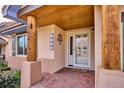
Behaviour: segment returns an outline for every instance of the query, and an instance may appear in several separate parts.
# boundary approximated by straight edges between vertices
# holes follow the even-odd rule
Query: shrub
[[[0,70],[2,71],[10,71],[12,69],[9,67],[5,67]]]
[[[20,85],[20,79],[18,78],[7,76],[9,77],[1,77],[0,80],[0,88],[18,88]]]
[[[19,72],[14,73],[16,74],[4,76],[0,76],[0,88],[19,88],[20,86],[20,76],[18,75],[19,76],[15,75],[19,73]]]
[[[2,60],[0,60],[0,70],[6,67],[7,67],[7,65],[6,61]]]
[[[0,88],[19,88],[20,87],[20,83],[21,79],[20,81],[21,73],[19,71],[13,70],[11,70],[8,66],[7,68],[7,64],[4,60],[0,60]]]

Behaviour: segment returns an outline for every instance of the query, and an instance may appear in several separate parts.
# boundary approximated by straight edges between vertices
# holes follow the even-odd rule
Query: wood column
[[[36,21],[36,17],[34,16],[28,16],[27,19],[27,29],[28,37],[28,41],[27,54],[27,61],[36,61],[37,55],[37,51],[36,53],[37,49],[37,32]]]
[[[103,29],[102,34],[102,59],[103,57],[102,62],[102,67],[106,69],[115,70],[121,69],[120,68],[120,32],[119,17],[119,6],[113,5],[104,5],[106,6],[102,6],[102,31]]]

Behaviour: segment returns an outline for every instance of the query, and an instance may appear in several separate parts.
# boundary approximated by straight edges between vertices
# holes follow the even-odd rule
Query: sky
[[[2,8],[2,5],[0,5],[0,24],[2,22],[9,21],[13,21],[11,20],[10,20],[6,18],[3,17],[1,12]]]

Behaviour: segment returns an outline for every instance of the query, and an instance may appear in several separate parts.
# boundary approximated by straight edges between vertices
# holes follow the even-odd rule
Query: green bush
[[[4,60],[0,60],[0,70],[6,67],[7,67],[7,64]]]
[[[21,75],[21,73],[20,72],[15,70],[11,70],[7,65],[7,61],[6,63],[5,60],[0,60],[0,88],[19,88],[20,87],[20,83],[21,79],[20,81]]]
[[[0,77],[0,88],[19,88],[20,86],[20,79],[15,77],[7,76],[9,77]]]
[[[19,88],[20,86],[20,76],[19,72],[14,73],[16,74],[4,76],[0,76],[0,88]]]

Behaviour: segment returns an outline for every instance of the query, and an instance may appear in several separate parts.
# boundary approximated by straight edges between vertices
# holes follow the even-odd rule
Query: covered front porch
[[[94,70],[95,69],[94,54],[94,6],[43,6],[39,8],[37,8],[37,9],[27,13],[24,16],[23,13],[27,11],[22,9],[18,14],[18,17],[24,20],[27,20],[28,43],[27,54],[27,61],[29,62],[23,62],[22,67],[22,74],[22,87],[26,87],[27,85],[23,83],[27,78],[27,73],[25,73],[25,70],[27,70],[32,74],[29,74],[33,77],[28,76],[33,80],[29,80],[32,82],[28,85],[29,87],[34,84],[35,84],[37,84],[32,87],[38,87],[36,86],[43,87],[53,87],[74,87],[76,83],[80,85],[76,87],[95,87],[95,79]],[[60,73],[58,73],[59,70],[65,68],[63,67],[68,67],[71,69],[83,69],[82,73],[69,70],[70,71],[64,70],[60,71]],[[44,83],[48,83],[44,79],[50,76],[51,78],[48,80],[51,84],[55,83],[55,86],[53,84],[53,86],[48,84],[44,85]],[[63,85],[66,80],[68,82],[67,86]],[[78,44],[78,42],[86,42],[84,46],[83,43]],[[82,84],[80,84],[80,80],[82,77]],[[50,73],[46,75],[45,74],[45,77],[43,73]],[[92,74],[91,75],[90,70],[92,70]],[[76,49],[76,46],[80,48]],[[29,68],[31,69],[27,69],[27,65]],[[40,81],[39,83],[35,83],[39,81]],[[74,79],[75,83],[72,80]],[[87,82],[92,82],[92,84],[90,83]],[[38,66],[40,65],[41,67]],[[91,81],[88,80],[90,79]],[[41,80],[40,79],[41,76]]]
[[[103,69],[112,70],[112,71],[116,70],[119,71],[121,67],[120,62],[120,38],[119,11],[119,6],[101,6],[100,5],[101,9],[100,11],[99,10],[97,12],[97,7],[95,10],[96,11],[94,15],[94,7],[95,6],[44,6],[44,7],[36,9],[37,10],[28,13],[24,15],[25,16],[20,16],[20,18],[27,20],[29,27],[27,30],[29,33],[29,39],[30,45],[33,40],[30,38],[30,34],[34,33],[33,36],[36,36],[36,30],[31,29],[30,27],[34,27],[34,29],[37,27],[46,26],[44,25],[54,24],[56,25],[65,31],[68,30],[78,29],[82,28],[93,27],[95,28],[95,43],[93,42],[95,44],[95,48],[92,49],[90,49],[95,51],[95,58],[93,57],[95,59],[96,65],[99,60],[100,61],[101,61],[100,65],[101,65]],[[95,66],[96,70],[99,71],[97,74],[96,72],[96,83],[97,83],[96,87],[105,87],[106,85],[104,86],[105,81],[110,83],[109,87],[115,87],[116,85],[114,86],[111,81],[109,82],[108,78],[102,79],[102,75],[103,76],[103,78],[105,73],[100,76],[99,73],[100,72],[101,74],[102,70],[98,68],[98,65]],[[30,53],[27,58],[32,58],[32,56],[30,54],[33,54],[33,48],[28,48],[30,49],[28,50]],[[115,78],[111,80],[113,81],[117,80]],[[102,29],[102,33],[98,32]],[[95,17],[95,23],[94,21],[94,16]],[[34,56],[34,60],[36,57],[37,56]],[[98,17],[99,13],[100,12],[100,18],[99,15]],[[28,61],[32,61],[29,59],[28,59]],[[20,10],[20,15],[21,15],[21,11]],[[112,78],[112,76],[109,77]],[[48,11],[49,9],[49,13]],[[37,22],[37,26],[36,24]]]
[[[21,71],[22,71],[21,85],[23,85],[20,87],[30,87],[41,80],[42,78],[42,73],[44,68],[45,70],[43,71],[51,71],[51,73],[54,73],[66,66],[69,67],[75,67],[83,69],[93,70],[97,71],[95,77],[96,75],[96,87],[104,87],[109,84],[104,85],[105,81],[110,83],[108,87],[114,87],[116,86],[111,83],[116,80],[115,78],[111,79],[113,77],[110,73],[114,71],[120,71],[121,67],[120,61],[121,55],[120,50],[120,19],[119,21],[120,15],[119,6],[83,6],[65,6],[67,5],[61,6],[52,6],[46,5],[44,6],[27,6],[20,8],[21,9],[17,12],[18,18],[19,18],[26,21],[27,23],[28,46],[27,49],[27,59],[26,61],[22,63]],[[111,75],[110,76],[110,81],[105,75],[105,73],[101,73],[103,71],[110,72],[107,76]],[[85,48],[84,45],[82,50],[82,44],[78,44],[83,41]],[[107,70],[101,70],[98,65],[101,65],[101,68]],[[52,36],[55,36],[54,39],[51,39]],[[84,60],[87,61],[82,64],[81,64]],[[122,80],[119,80],[122,82],[119,82],[123,84]],[[106,77],[103,79],[101,77]],[[101,80],[103,81],[98,81]]]

